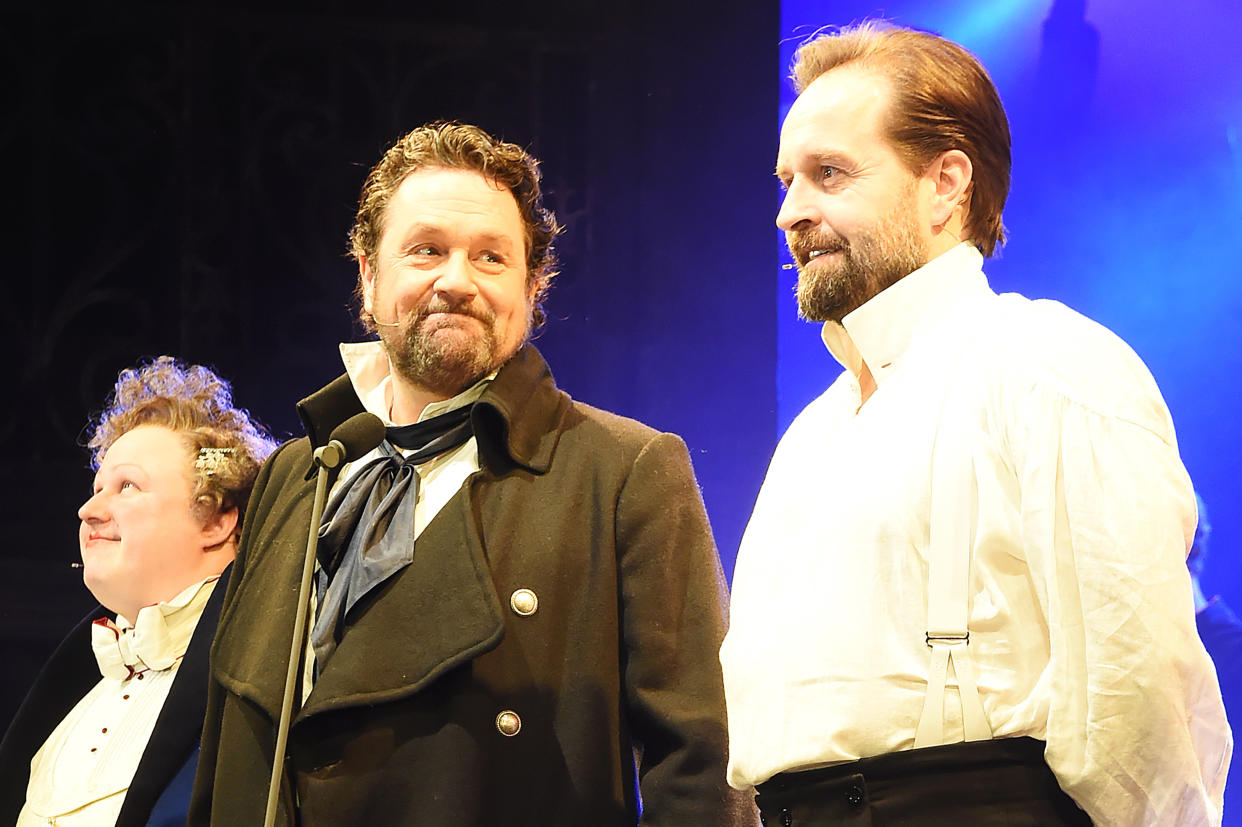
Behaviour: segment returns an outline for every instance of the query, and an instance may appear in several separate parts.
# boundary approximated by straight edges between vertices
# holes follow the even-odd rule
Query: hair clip
[[[195,460],[196,470],[208,477],[212,476],[224,466],[227,455],[234,452],[234,448],[201,447]]]

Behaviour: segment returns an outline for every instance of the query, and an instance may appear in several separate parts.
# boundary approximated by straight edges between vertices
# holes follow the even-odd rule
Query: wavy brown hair
[[[234,508],[238,509],[238,533],[259,467],[277,446],[263,426],[233,404],[230,384],[207,367],[185,364],[169,356],[161,356],[141,366],[121,371],[105,408],[91,426],[87,446],[91,451],[91,468],[97,470],[107,449],[123,434],[141,425],[159,425],[180,435],[192,459],[188,471],[194,479],[193,508],[201,521]]]
[[[988,73],[975,56],[956,43],[930,33],[899,27],[884,21],[871,20],[811,39],[796,51],[791,75],[799,95],[818,77],[839,66],[857,62],[880,72],[891,81],[894,97],[886,128],[897,152],[910,171],[920,175],[938,155],[954,148],[969,156],[974,172],[966,213],[965,234],[989,257],[1006,238],[1001,216],[1010,187],[1011,143],[1008,121],[996,89]]]
[[[546,320],[542,304],[556,274],[555,238],[563,232],[552,211],[544,206],[538,161],[518,145],[498,140],[479,127],[455,122],[438,121],[420,127],[403,136],[388,150],[368,175],[362,189],[354,225],[349,234],[351,256],[373,261],[383,232],[387,207],[396,190],[409,175],[426,168],[462,169],[477,172],[489,181],[508,190],[516,200],[524,227],[528,284],[535,286],[532,308],[532,325],[537,328]],[[376,330],[373,318],[363,309],[358,317],[369,332]],[[362,286],[361,276],[354,293],[361,306]]]

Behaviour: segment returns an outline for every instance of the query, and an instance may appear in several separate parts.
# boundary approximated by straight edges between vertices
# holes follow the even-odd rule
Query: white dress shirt
[[[219,577],[213,577],[187,588],[169,601],[141,608],[134,624],[119,615],[115,625],[137,639],[132,648],[143,655],[131,676],[104,676],[57,726],[32,760],[26,802],[18,817],[17,827],[55,824],[64,827],[95,827],[115,824],[126,794],[147,745],[194,630]]]
[[[721,651],[729,716],[731,785],[745,789],[783,771],[805,769],[912,748],[928,682],[927,571],[932,454],[942,409],[964,419],[974,466],[973,490],[959,508],[970,529],[969,631],[980,696],[993,737],[1031,736],[1047,741],[1046,759],[1062,787],[1097,824],[1217,824],[1231,745],[1215,672],[1195,630],[1190,581],[1184,561],[1196,525],[1192,486],[1177,451],[1172,422],[1154,381],[1138,357],[1114,334],[1058,303],[992,293],[973,245],[952,248],[823,331],[826,345],[847,370],[794,421],[777,448],[741,545],[733,581],[731,627]],[[961,709],[952,672],[945,702],[945,741],[962,740]],[[857,376],[866,363],[877,387],[863,405]]]

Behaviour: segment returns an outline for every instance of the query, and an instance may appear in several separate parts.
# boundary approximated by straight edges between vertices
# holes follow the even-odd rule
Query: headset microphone
[[[401,327],[400,323],[384,323],[379,321],[373,317],[373,323],[378,326],[393,327]]]
[[[371,315],[372,321],[376,326],[389,327],[400,327],[401,325],[399,322],[395,323],[387,323],[379,321],[376,315],[373,312]]]

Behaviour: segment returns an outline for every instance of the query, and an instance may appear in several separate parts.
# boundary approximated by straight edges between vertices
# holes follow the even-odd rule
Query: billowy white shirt
[[[783,771],[806,769],[912,748],[926,690],[931,654],[924,640],[932,449],[943,410],[964,418],[975,469],[973,492],[960,506],[961,519],[970,521],[970,645],[986,717],[995,737],[1030,736],[1047,741],[1045,757],[1061,786],[1100,825],[1217,824],[1232,743],[1213,666],[1197,636],[1186,557],[1196,520],[1192,486],[1178,454],[1171,418],[1152,377],[1137,356],[1113,333],[1058,303],[992,293],[977,249],[965,243],[938,257],[823,331],[826,345],[847,370],[791,424],[775,453],[740,548],[733,583],[730,629],[722,647],[730,741],[729,783],[743,789]],[[945,706],[945,741],[962,740],[961,708],[951,671]],[[857,377],[865,362],[877,388],[863,405]]]
[[[419,481],[414,520],[414,538],[418,537],[428,524],[461,487],[469,476],[480,469],[477,442],[473,435],[461,445],[415,466]],[[354,390],[365,410],[379,417],[386,426],[392,426],[391,411],[393,396],[391,369],[387,354],[380,341],[369,341],[358,343],[341,343],[338,349]],[[429,403],[416,421],[422,422],[472,403],[480,398],[498,371],[493,372],[465,390],[446,400]],[[381,454],[377,447],[357,460],[342,467],[329,495],[329,499],[358,471]],[[315,659],[309,636],[305,648],[302,691],[303,704],[313,688]],[[312,592],[311,610],[314,615],[315,600]],[[398,448],[399,453],[410,453]]]
[[[133,629],[149,638],[158,638],[159,662],[168,667],[147,669],[124,679],[103,677],[63,719],[32,759],[26,803],[18,816],[17,827],[54,824],[66,827],[95,827],[115,824],[126,794],[153,731],[194,630],[219,577],[214,576],[185,589],[169,601],[141,608],[134,624],[119,615],[115,624],[122,629]]]

